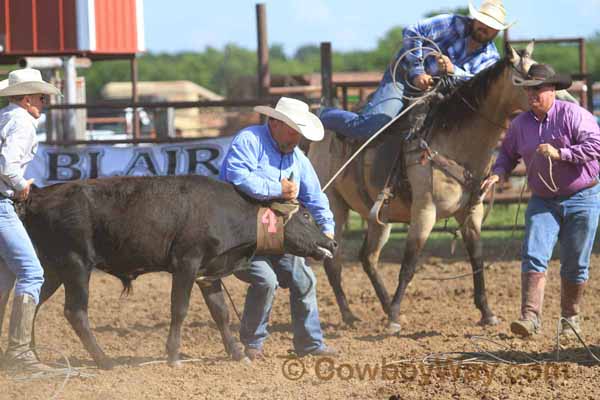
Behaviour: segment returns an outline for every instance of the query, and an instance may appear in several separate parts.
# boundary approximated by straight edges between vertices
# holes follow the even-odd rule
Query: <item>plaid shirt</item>
[[[432,47],[431,43],[415,38],[419,36],[425,37],[434,41],[443,53],[448,56],[454,65],[454,76],[461,79],[468,79],[480,71],[494,64],[500,57],[495,45],[491,42],[469,54],[468,49],[468,39],[470,35],[470,18],[457,15],[444,14],[426,19],[404,29],[403,34],[403,47],[396,56],[395,61],[407,50],[414,48],[418,48],[407,55],[402,61],[402,65],[407,72],[411,82],[416,76],[426,72],[431,75],[440,75],[435,57],[431,56],[423,60],[424,56],[431,51],[421,49],[421,47]]]

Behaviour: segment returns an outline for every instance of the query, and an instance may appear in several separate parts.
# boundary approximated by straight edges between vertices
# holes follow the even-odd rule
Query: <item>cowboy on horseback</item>
[[[445,14],[423,20],[403,30],[403,47],[386,70],[378,88],[369,101],[358,114],[335,108],[324,108],[319,114],[325,128],[332,130],[346,137],[356,139],[367,139],[398,115],[405,106],[404,94],[429,90],[434,84],[434,76],[449,74],[459,80],[466,80],[494,63],[501,58],[493,42],[499,31],[507,29],[511,24],[505,22],[506,13],[501,0],[485,0],[478,10],[469,3],[470,17],[450,14]],[[442,54],[431,53],[430,41],[439,48]],[[396,64],[400,64],[396,70]]]

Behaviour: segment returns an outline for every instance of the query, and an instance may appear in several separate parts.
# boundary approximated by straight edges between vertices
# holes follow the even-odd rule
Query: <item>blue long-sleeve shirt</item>
[[[468,41],[470,34],[470,27],[471,19],[464,16],[449,14],[443,14],[434,17],[422,20],[416,24],[406,27],[403,32],[403,47],[396,56],[394,60],[396,60],[409,49],[418,48],[409,53],[402,61],[402,65],[407,72],[411,81],[418,75],[425,73],[434,76],[440,73],[435,57],[422,58],[431,50],[424,50],[420,47],[432,47],[432,44],[417,37],[419,36],[427,38],[435,42],[443,54],[449,57],[454,65],[454,77],[461,79],[467,79],[495,63],[500,57],[498,51],[492,41],[469,54]]]
[[[269,130],[268,125],[249,126],[236,134],[222,163],[219,178],[233,184],[239,189],[250,196],[259,200],[268,200],[281,198],[282,194],[281,182],[282,178],[289,178],[293,174],[293,181],[297,183],[299,188],[298,201],[309,210],[324,233],[334,234],[334,221],[327,197],[321,190],[319,179],[310,162],[300,149],[296,147],[292,153],[282,153],[279,149]]]

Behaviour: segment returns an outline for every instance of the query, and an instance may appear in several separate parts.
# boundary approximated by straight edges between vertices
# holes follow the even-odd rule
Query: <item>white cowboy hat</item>
[[[470,17],[479,21],[492,28],[500,31],[505,30],[512,26],[516,22],[506,23],[506,11],[501,0],[484,0],[478,11],[469,1],[469,9]]]
[[[0,97],[34,94],[60,95],[60,90],[54,86],[44,81],[39,70],[30,68],[28,68],[15,70],[10,72],[7,79],[0,82]]]
[[[285,97],[281,97],[274,108],[266,106],[257,106],[253,109],[259,113],[283,122],[300,133],[306,138],[312,141],[319,141],[323,139],[324,135],[324,129],[320,120],[317,116],[310,112],[308,104],[296,99]]]

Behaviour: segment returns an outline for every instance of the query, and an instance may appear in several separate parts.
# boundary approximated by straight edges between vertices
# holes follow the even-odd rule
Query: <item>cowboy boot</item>
[[[546,278],[545,273],[536,272],[521,273],[521,291],[522,295],[521,310],[521,317],[517,320],[512,322],[510,326],[511,332],[522,337],[528,337],[538,333],[541,328],[541,320],[542,308]]]
[[[10,291],[7,291],[3,293],[0,293],[0,339],[2,336],[2,330],[5,312],[6,306],[10,295]],[[1,348],[0,349],[0,359],[4,353],[3,352]]]
[[[561,316],[569,321],[569,323],[561,320],[560,335],[566,338],[575,338],[576,335],[573,329],[581,336],[580,316],[579,318],[580,306],[586,283],[573,283],[562,277],[561,282]]]
[[[36,370],[51,370],[51,367],[45,365],[40,362],[31,348],[31,342],[33,323],[37,305],[31,296],[26,294],[15,296],[9,325],[9,337],[8,346],[4,360],[4,368],[10,368]]]

